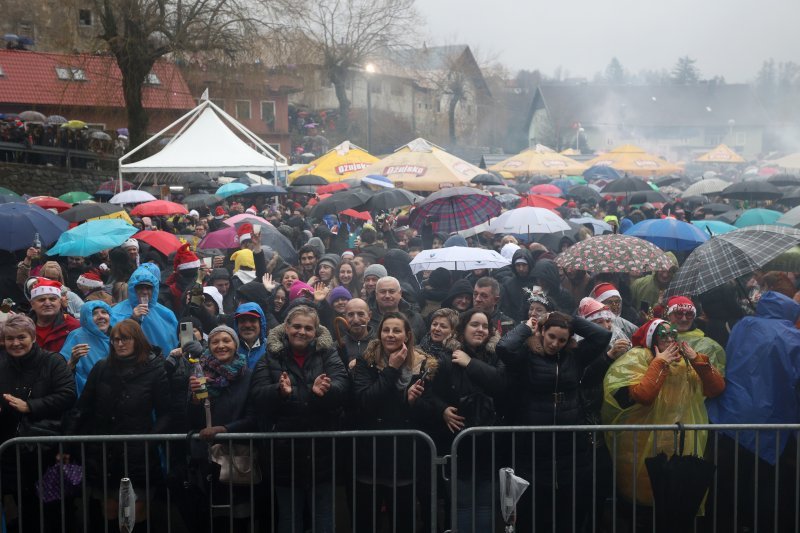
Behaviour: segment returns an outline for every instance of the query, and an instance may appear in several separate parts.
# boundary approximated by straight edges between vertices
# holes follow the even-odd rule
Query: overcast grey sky
[[[602,72],[615,55],[626,69],[634,74],[642,69],[671,69],[678,57],[688,55],[696,60],[703,78],[722,75],[728,83],[752,81],[764,60],[772,57],[777,62],[793,61],[800,64],[800,41],[797,37],[800,4],[798,0],[572,0],[417,0],[417,7],[427,24],[427,43],[432,44],[464,43],[477,48],[483,56],[490,53],[512,70],[537,69],[550,76],[559,65],[572,76],[592,77],[598,71]]]

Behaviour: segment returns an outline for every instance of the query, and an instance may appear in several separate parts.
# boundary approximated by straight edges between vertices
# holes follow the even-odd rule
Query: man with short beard
[[[353,298],[347,304],[345,310],[345,316],[348,326],[347,330],[342,339],[344,345],[340,350],[340,354],[346,367],[351,370],[355,364],[355,359],[362,356],[369,342],[375,337],[375,329],[369,325],[372,314],[366,301],[360,298]]]
[[[307,281],[314,276],[318,259],[319,259],[316,249],[309,245],[303,245],[298,252],[298,256],[300,277],[301,281]]]
[[[235,320],[235,324],[234,328],[240,340],[239,353],[245,356],[249,368],[253,369],[258,361],[262,358],[266,351],[267,326],[265,316],[261,308],[257,303],[250,303],[241,304],[237,309],[234,316]]]
[[[61,299],[62,285],[57,281],[41,278],[36,278],[32,283],[30,291],[31,317],[36,325],[36,342],[42,349],[53,352],[59,352],[62,348],[68,334],[72,331],[81,327],[80,322],[71,316],[63,312]]]

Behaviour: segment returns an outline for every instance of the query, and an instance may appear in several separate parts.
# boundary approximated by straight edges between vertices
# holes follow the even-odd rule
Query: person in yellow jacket
[[[616,360],[609,369],[604,380],[604,401],[601,411],[601,419],[604,424],[689,424],[708,424],[708,419],[704,399],[718,396],[725,389],[725,381],[715,359],[706,354],[698,353],[688,342],[678,342],[678,332],[670,323],[660,319],[652,319],[638,329],[632,339],[633,348]],[[650,482],[644,460],[661,452],[671,456],[676,452],[673,432],[664,431],[618,432],[606,431],[605,435],[609,450],[616,455],[618,489],[624,498],[648,506],[654,505]],[[703,456],[708,432],[691,432],[687,433],[684,454]]]

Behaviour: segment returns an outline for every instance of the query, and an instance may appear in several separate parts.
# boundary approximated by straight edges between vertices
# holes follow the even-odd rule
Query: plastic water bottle
[[[192,365],[192,375],[201,383],[201,388],[193,393],[194,397],[199,400],[203,400],[208,398],[208,391],[206,385],[206,377],[198,359],[190,358],[189,361]]]
[[[34,238],[32,243],[32,247],[39,249],[43,248],[42,247],[42,243],[38,232],[34,234]]]
[[[129,478],[122,478],[120,483],[119,494],[119,509],[118,520],[121,533],[131,533],[134,529],[136,518],[136,507],[135,509],[136,496],[131,482]]]

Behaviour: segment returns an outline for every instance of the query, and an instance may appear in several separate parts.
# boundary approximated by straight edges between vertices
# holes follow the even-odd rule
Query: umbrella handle
[[[684,456],[685,440],[685,428],[682,422],[676,422],[678,434],[678,456]]]

